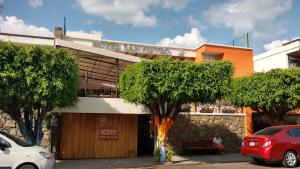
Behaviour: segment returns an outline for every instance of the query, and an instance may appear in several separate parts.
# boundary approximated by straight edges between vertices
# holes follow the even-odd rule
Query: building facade
[[[254,56],[253,61],[254,59],[254,68],[255,72],[267,71],[272,69],[279,68],[280,68],[284,69],[294,67],[299,67],[300,65],[300,39],[296,39],[294,40],[286,43],[279,47],[264,53]]]
[[[81,80],[79,96],[79,101],[76,106],[67,108],[56,109],[52,110],[58,119],[59,125],[57,133],[57,151],[59,159],[97,158],[134,157],[140,154],[149,153],[153,153],[153,139],[151,131],[151,116],[146,108],[139,106],[127,103],[119,97],[119,93],[117,85],[119,76],[125,68],[129,65],[140,62],[146,59],[152,59],[163,55],[173,57],[177,59],[194,61],[199,62],[206,62],[212,60],[226,60],[232,62],[235,67],[235,77],[248,75],[253,72],[252,49],[212,44],[205,44],[195,49],[168,47],[155,45],[103,40],[95,35],[63,35],[61,28],[55,28],[54,38],[50,38],[0,33],[0,40],[20,43],[53,46],[57,48],[65,48],[72,52],[77,58],[79,65],[79,72]],[[209,128],[216,124],[221,125],[213,131],[223,131],[222,126],[227,128],[226,131],[236,136],[234,141],[229,137],[226,143],[228,147],[232,147],[241,141],[245,131],[241,124],[244,124],[244,116],[241,109],[239,114],[222,114],[219,110],[218,118],[215,118],[213,113],[208,112],[200,113],[195,108],[195,112],[189,113],[192,119],[199,119],[201,115],[207,119],[208,124],[204,124],[202,120],[194,120],[192,126],[199,126],[194,129],[196,134],[198,129],[203,132],[203,128]],[[170,139],[175,143],[174,139],[178,139],[177,144],[189,137],[193,137],[192,133],[178,138],[173,136],[178,136],[176,126],[171,131]],[[207,134],[197,135],[198,138],[210,136],[213,133]],[[180,145],[173,144],[179,150],[181,150]],[[223,121],[229,124],[223,126]],[[181,116],[183,119],[187,116]],[[229,152],[233,150],[228,148]]]

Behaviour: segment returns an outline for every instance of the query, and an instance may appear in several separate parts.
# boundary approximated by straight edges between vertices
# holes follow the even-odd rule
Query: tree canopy
[[[237,106],[241,106],[250,107],[255,111],[260,112],[266,112],[270,114],[274,118],[279,119],[281,122],[285,113],[296,108],[300,107],[300,68],[292,68],[288,69],[274,69],[270,71],[266,72],[255,73],[250,76],[238,78],[233,81],[232,85],[232,89],[228,98],[231,103]]]
[[[140,63],[129,66],[120,77],[120,91],[121,97],[132,103],[147,105],[151,104],[154,102],[176,102],[185,103],[193,101],[197,101],[206,103],[208,102],[212,102],[223,97],[227,93],[233,71],[232,64],[228,62],[222,62],[198,63],[187,61],[173,60],[169,58],[164,57],[151,61],[144,61]]]
[[[223,97],[229,90],[230,81],[233,74],[233,67],[231,63],[218,61],[207,63],[197,63],[190,61],[182,61],[164,57],[150,61],[145,61],[129,66],[121,75],[119,84],[120,86],[120,96],[129,102],[144,105],[149,108],[152,113],[159,118],[159,122],[156,122],[157,125],[166,119],[174,118],[178,113],[179,104],[191,102],[201,102],[203,103],[212,102]]]
[[[41,122],[45,113],[46,112],[51,110],[55,107],[61,107],[70,106],[76,103],[79,86],[78,64],[71,53],[63,49],[56,49],[52,47],[47,47],[15,44],[6,42],[0,42],[0,109],[9,114],[18,124],[22,134],[28,142],[36,143],[40,138],[39,134]]]

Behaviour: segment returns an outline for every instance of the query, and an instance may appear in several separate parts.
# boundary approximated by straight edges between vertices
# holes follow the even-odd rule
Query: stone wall
[[[185,139],[208,139],[208,138],[212,139],[217,132],[220,135],[223,141],[225,148],[225,152],[239,152],[242,140],[245,135],[245,130],[244,115],[240,115],[218,114],[219,115],[213,114],[190,114],[180,114],[175,121],[169,132],[168,139],[168,143],[174,150],[178,154],[184,154],[183,141]]]
[[[0,109],[0,130],[10,134],[11,135],[18,137],[16,138],[25,139],[22,136],[22,135],[19,130],[18,126],[15,121],[11,119],[7,113],[3,112]],[[48,147],[49,145],[49,134],[50,132],[46,129],[44,128],[43,130],[44,134],[43,139],[41,145],[43,147]]]

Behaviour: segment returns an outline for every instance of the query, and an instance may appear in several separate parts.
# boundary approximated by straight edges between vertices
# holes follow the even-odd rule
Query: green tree
[[[52,110],[55,107],[61,107],[70,106],[76,103],[80,82],[78,72],[78,65],[72,54],[63,49],[57,49],[50,47],[33,46],[25,45],[20,45],[4,42],[0,42],[0,109],[9,114],[10,117],[17,122],[21,133],[28,143],[36,144],[40,144],[43,136],[42,129],[42,123],[45,113]]]
[[[237,106],[244,107],[251,107],[251,109],[257,112],[267,112],[273,124],[283,124],[284,116],[287,112],[295,109],[300,107],[300,68],[292,68],[290,69],[274,69],[270,71],[266,72],[255,73],[250,76],[238,78],[233,81],[232,86],[232,90],[228,96],[228,100],[233,104]]]
[[[233,74],[233,67],[231,63],[227,62],[196,63],[191,61],[186,61],[174,60],[166,57],[162,57],[152,61],[145,61],[129,66],[122,74],[120,78],[120,96],[130,103],[141,104],[148,108],[154,116],[155,122],[158,129],[158,141],[163,141],[167,135],[168,131],[172,124],[176,116],[179,112],[180,105],[184,103],[194,102],[200,102],[205,103],[212,102],[223,97],[228,92],[232,74]]]

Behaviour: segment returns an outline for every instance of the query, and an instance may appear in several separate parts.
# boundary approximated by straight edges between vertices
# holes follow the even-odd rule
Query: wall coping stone
[[[208,113],[192,112],[181,112],[178,114],[185,115],[193,115],[206,116],[210,115],[211,116],[245,116],[245,114],[239,113],[241,114],[237,113]]]

